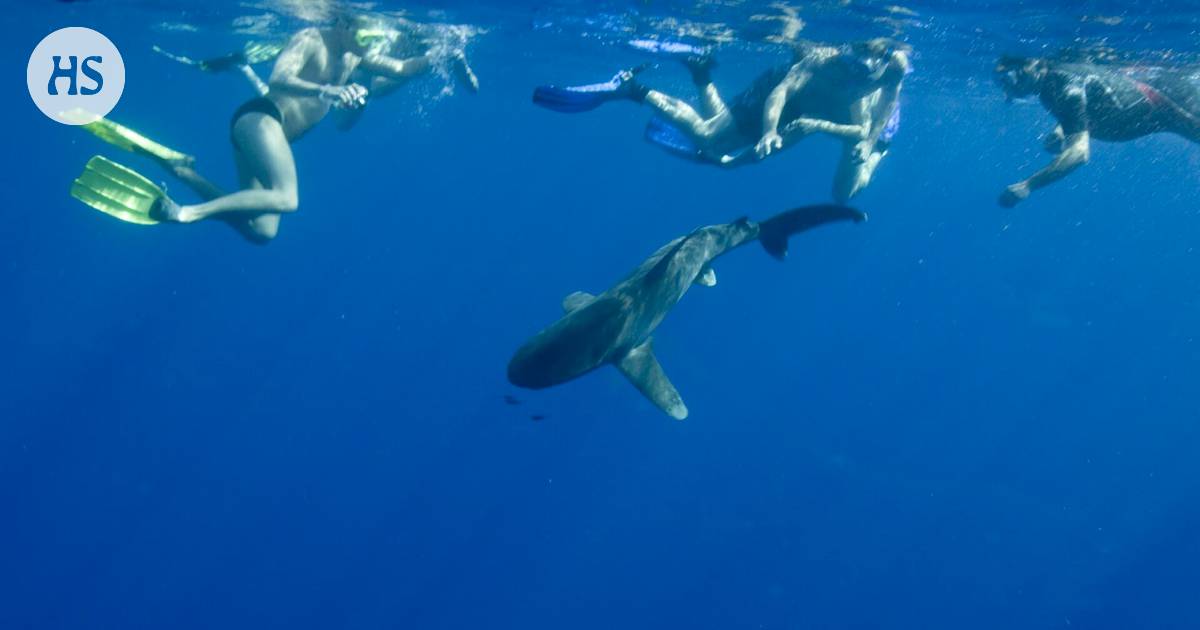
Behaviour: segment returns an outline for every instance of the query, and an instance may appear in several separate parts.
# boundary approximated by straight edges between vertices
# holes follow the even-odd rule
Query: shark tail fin
[[[824,224],[848,220],[857,223],[866,222],[867,214],[849,207],[837,205],[814,205],[799,208],[781,213],[760,223],[759,241],[768,254],[779,260],[785,260],[788,250],[788,240],[790,236]]]

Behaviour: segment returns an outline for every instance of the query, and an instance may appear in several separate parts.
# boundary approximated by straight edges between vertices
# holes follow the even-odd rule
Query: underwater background
[[[9,80],[0,265],[0,628],[1180,628],[1200,628],[1200,415],[1196,395],[1200,324],[1200,148],[1172,135],[1094,146],[1090,164],[1011,211],[996,206],[998,192],[1046,161],[1039,138],[1054,125],[1037,103],[1007,103],[989,75],[995,56],[1103,44],[1141,60],[1194,61],[1200,10],[1193,2],[957,2],[800,4],[804,38],[833,41],[892,34],[915,45],[914,72],[903,93],[904,123],[873,184],[853,202],[872,219],[798,235],[784,265],[749,247],[718,260],[719,286],[692,289],[655,334],[656,353],[693,413],[685,422],[670,421],[608,367],[556,389],[527,393],[506,383],[504,366],[517,346],[560,315],[560,298],[576,290],[603,291],[662,244],[697,227],[828,200],[838,143],[818,136],[754,167],[727,172],[675,159],[641,139],[648,111],[624,103],[569,117],[530,105],[535,84],[596,82],[646,58],[621,44],[632,35],[678,37],[718,44],[717,85],[731,94],[786,54],[763,42],[765,3],[515,2],[375,5],[419,21],[478,26],[467,51],[483,85],[477,95],[430,76],[373,105],[349,133],[326,121],[295,145],[302,204],[268,247],[249,246],[221,223],[146,228],[118,222],[69,198],[67,188],[91,155],[104,153],[193,198],[152,164],[39,115],[18,79],[37,41],[61,26],[91,26],[122,49],[127,88],[111,118],[196,157],[201,171],[232,188],[229,116],[252,92],[239,76],[203,74],[151,51],[155,44],[200,58],[303,26],[312,2],[13,2],[0,20]],[[645,82],[690,95],[685,70],[663,61]]]

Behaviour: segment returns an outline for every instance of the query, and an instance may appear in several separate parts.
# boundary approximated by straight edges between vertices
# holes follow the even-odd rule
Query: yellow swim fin
[[[145,177],[130,169],[97,154],[89,160],[82,174],[73,182],[70,193],[75,198],[95,209],[127,222],[142,225],[153,225],[160,222],[152,216],[165,195],[162,189]]]
[[[194,157],[172,149],[156,142],[129,128],[104,118],[80,126],[109,144],[130,152],[144,154],[159,160],[178,165],[190,165],[194,163]]]

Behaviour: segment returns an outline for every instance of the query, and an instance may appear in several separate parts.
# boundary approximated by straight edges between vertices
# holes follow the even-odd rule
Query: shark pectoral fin
[[[651,341],[647,341],[631,351],[615,365],[637,389],[668,415],[678,420],[684,420],[688,415],[688,411],[679,394],[666,375],[653,353]]]
[[[717,278],[714,270],[706,264],[700,272],[694,281],[694,283],[702,286],[709,287],[715,286],[717,283]]]
[[[579,309],[585,306],[594,300],[595,296],[589,293],[581,291],[577,291],[566,296],[562,302],[562,307],[565,313],[569,313]]]

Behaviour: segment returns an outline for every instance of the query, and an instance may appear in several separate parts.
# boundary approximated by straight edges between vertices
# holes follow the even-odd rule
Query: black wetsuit
[[[1172,131],[1193,139],[1200,139],[1200,74],[1191,71],[1146,67],[1122,67],[1091,64],[1063,64],[1053,63],[1049,68],[1040,93],[1040,101],[1057,118],[1067,136],[1085,131],[1099,140],[1123,141],[1162,131]]]

